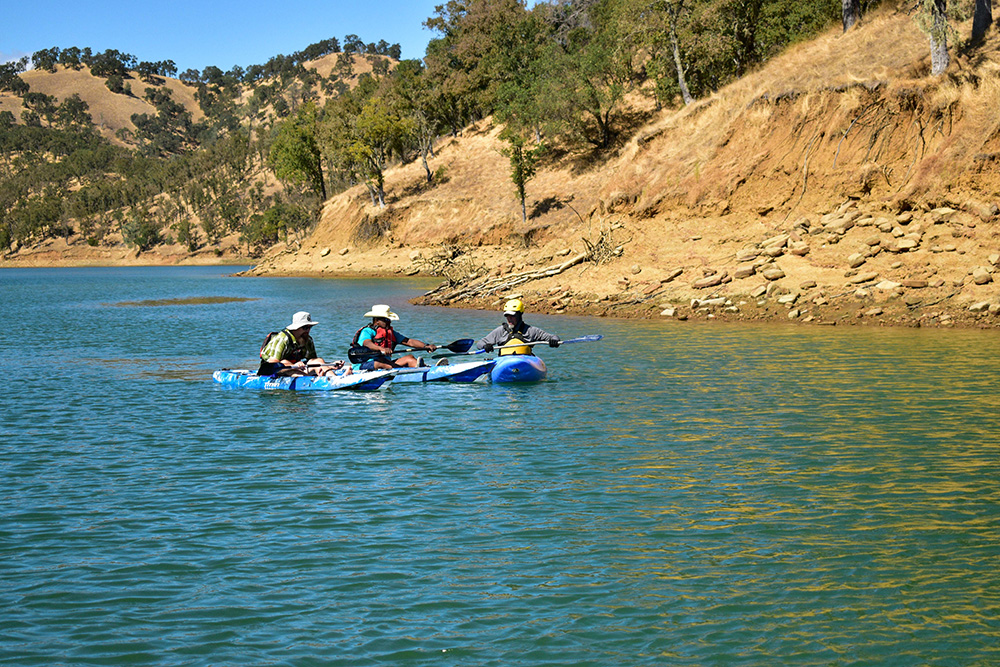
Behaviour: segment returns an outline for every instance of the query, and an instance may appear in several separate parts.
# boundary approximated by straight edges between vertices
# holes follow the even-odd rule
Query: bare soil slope
[[[945,76],[930,78],[927,40],[906,12],[890,10],[869,17],[861,27],[843,35],[837,30],[791,49],[755,73],[694,105],[658,114],[615,154],[601,159],[555,151],[529,186],[529,221],[523,225],[496,130],[485,123],[441,144],[432,167],[442,172],[435,186],[427,186],[419,163],[398,167],[386,175],[390,204],[384,211],[374,207],[361,187],[331,199],[315,232],[298,250],[279,249],[256,268],[256,274],[430,273],[450,279],[425,301],[492,307],[514,292],[525,297],[533,310],[639,316],[776,319],[832,324],[852,322],[997,325],[1000,315],[1000,223],[998,219],[1000,139],[1000,44],[995,34],[975,50],[952,49],[953,62]]]

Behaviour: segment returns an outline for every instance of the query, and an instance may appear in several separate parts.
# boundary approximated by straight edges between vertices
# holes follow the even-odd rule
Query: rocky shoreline
[[[335,251],[307,238],[302,246],[276,248],[242,276],[385,277],[445,277],[442,283],[412,301],[416,304],[493,310],[512,295],[525,300],[531,312],[686,321],[778,322],[825,326],[838,325],[985,328],[1000,328],[1000,227],[997,206],[970,205],[961,210],[947,207],[899,212],[865,211],[852,199],[825,215],[800,218],[786,227],[765,221],[742,226],[756,231],[734,240],[732,220],[678,219],[669,238],[646,239],[640,235],[603,250],[555,237],[531,249],[484,245],[463,248],[441,245],[414,248],[398,241],[389,246],[345,247]],[[4,259],[0,267],[253,263],[228,246],[224,257],[205,252],[192,255],[171,247],[139,256],[123,247],[99,248],[58,240]]]
[[[851,201],[814,221],[801,217],[790,229],[738,247],[722,238],[707,239],[720,251],[709,266],[657,269],[635,264],[622,273],[623,260],[601,270],[599,266],[593,273],[605,275],[602,289],[588,291],[580,279],[590,265],[585,263],[576,276],[564,274],[564,263],[529,271],[533,275],[552,274],[516,291],[537,312],[585,314],[598,316],[746,321],[778,321],[822,325],[930,326],[995,328],[1000,325],[1000,253],[995,220],[996,206],[971,212],[944,207],[923,211],[905,211],[893,215],[865,212]],[[499,291],[495,286],[513,284],[501,263],[486,278],[456,287],[445,284],[414,301],[423,304],[492,308],[514,291]],[[707,240],[697,234],[688,239],[691,244]]]

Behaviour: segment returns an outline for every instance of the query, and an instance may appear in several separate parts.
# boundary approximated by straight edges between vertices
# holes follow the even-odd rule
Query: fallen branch
[[[589,259],[591,254],[584,252],[557,265],[552,265],[544,268],[486,280],[478,284],[468,285],[438,297],[442,301],[452,301],[462,298],[469,298],[487,296],[501,292],[508,291],[517,286],[527,282],[557,275]],[[430,296],[440,291],[443,286],[438,287],[428,292],[423,296]]]

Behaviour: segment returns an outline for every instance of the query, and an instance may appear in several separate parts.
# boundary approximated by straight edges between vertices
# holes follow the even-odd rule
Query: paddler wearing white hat
[[[417,350],[435,351],[439,347],[394,331],[392,323],[400,318],[386,304],[376,304],[363,316],[372,318],[371,322],[357,331],[352,341],[352,347],[363,347],[379,353],[377,357],[353,365],[354,370],[375,370],[418,366],[422,363],[410,353],[394,360],[390,356],[396,346],[401,344]]]
[[[310,334],[311,328],[319,323],[312,319],[308,311],[299,311],[293,315],[291,323],[280,332],[271,332],[265,339],[259,354],[261,360],[258,375],[307,375],[350,374],[352,369],[341,360],[328,364],[317,355],[314,342]]]

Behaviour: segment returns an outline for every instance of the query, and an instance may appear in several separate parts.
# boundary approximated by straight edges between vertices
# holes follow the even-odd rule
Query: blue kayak
[[[467,383],[474,382],[489,373],[495,362],[491,360],[478,360],[473,361],[414,369],[406,369],[406,373],[401,373],[393,379],[393,384],[400,383],[446,382]]]
[[[259,376],[255,371],[222,369],[213,372],[213,380],[226,386],[255,389],[305,391],[328,391],[345,389],[361,391],[373,391],[380,388],[398,372],[390,370],[362,372],[343,376],[324,377],[306,376],[301,377]]]
[[[547,369],[543,360],[533,355],[505,355],[497,358],[495,364],[490,372],[491,382],[498,383],[527,382],[541,381],[546,378]]]

